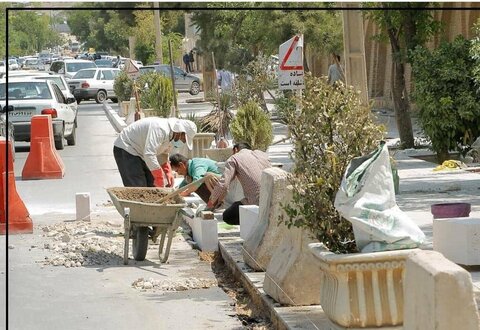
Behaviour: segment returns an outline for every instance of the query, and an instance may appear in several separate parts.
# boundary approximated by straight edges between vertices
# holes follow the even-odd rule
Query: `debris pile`
[[[192,289],[201,289],[219,285],[215,279],[184,278],[186,279],[172,279],[156,280],[152,278],[147,279],[139,278],[132,283],[132,287],[137,289],[144,290],[154,289],[164,291],[184,291]]]
[[[50,240],[43,244],[45,249],[53,253],[51,256],[46,256],[44,264],[56,266],[74,267],[100,265],[117,265],[122,264],[124,238],[122,233],[123,229],[121,225],[110,222],[94,223],[79,221],[73,222],[64,222],[53,225],[43,227],[43,236]]]

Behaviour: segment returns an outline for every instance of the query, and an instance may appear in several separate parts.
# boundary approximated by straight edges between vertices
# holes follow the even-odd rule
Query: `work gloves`
[[[155,187],[173,187],[174,183],[174,179],[170,164],[167,161],[167,163],[162,164],[160,169],[155,170],[151,171],[152,174],[154,178],[154,183]]]

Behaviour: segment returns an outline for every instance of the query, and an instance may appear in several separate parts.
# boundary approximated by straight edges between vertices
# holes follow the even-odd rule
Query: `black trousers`
[[[153,176],[148,168],[146,164],[141,157],[132,155],[126,151],[115,146],[114,145],[113,152],[116,163],[122,179],[123,185],[126,187],[154,187],[154,180]]]
[[[223,212],[223,221],[228,224],[233,225],[239,225],[239,206],[244,204],[240,201],[236,201],[228,208]]]

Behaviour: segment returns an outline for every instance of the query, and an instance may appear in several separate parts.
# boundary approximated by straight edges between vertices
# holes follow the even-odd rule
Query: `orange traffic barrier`
[[[33,233],[33,224],[25,205],[19,196],[16,190],[15,179],[13,168],[12,145],[10,141],[0,140],[0,173],[2,173],[0,178],[2,186],[0,192],[0,234],[5,234],[7,230],[7,223],[8,225],[8,234],[25,233]],[[8,153],[8,163],[4,156]],[[8,146],[8,152],[6,149]]]
[[[55,149],[52,125],[52,120],[50,115],[37,115],[32,117],[31,122],[31,134],[30,151],[22,171],[22,179],[26,180],[31,179],[62,179],[65,173],[65,168],[62,160]]]

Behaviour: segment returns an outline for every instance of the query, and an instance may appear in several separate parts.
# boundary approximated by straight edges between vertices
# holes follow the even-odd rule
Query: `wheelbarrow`
[[[160,235],[159,253],[160,263],[165,263],[168,259],[169,253],[174,235],[181,221],[181,211],[186,205],[184,199],[177,194],[168,199],[165,203],[147,203],[134,200],[122,199],[118,196],[123,196],[127,193],[158,193],[159,196],[172,194],[175,190],[171,188],[124,187],[114,187],[106,189],[113,203],[118,211],[124,219],[124,264],[128,265],[129,239],[132,238],[132,253],[135,260],[140,261],[144,261],[148,248],[149,226],[153,227],[152,239],[154,243]],[[168,239],[164,252],[163,248],[168,235]]]

